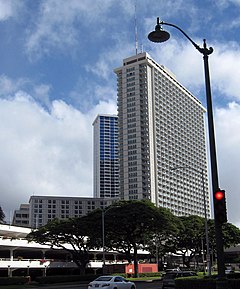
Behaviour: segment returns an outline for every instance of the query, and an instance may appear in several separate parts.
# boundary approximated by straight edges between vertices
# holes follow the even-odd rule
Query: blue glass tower
[[[98,115],[93,123],[94,133],[94,171],[94,197],[107,198],[115,198],[119,196],[119,172],[118,149],[118,119],[116,115]]]

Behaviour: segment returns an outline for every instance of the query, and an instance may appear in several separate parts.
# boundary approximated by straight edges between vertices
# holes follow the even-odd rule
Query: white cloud
[[[4,95],[8,95],[14,92],[15,92],[24,85],[27,81],[27,80],[22,78],[15,80],[9,78],[8,76],[4,75],[0,75],[0,96]]]
[[[88,42],[91,37],[94,39],[99,38],[105,30],[107,28],[111,29],[111,21],[115,22],[116,20],[110,16],[112,15],[107,16],[112,5],[116,3],[114,0],[97,1],[89,0],[73,0],[69,1],[61,0],[46,0],[41,2],[40,10],[38,14],[36,15],[35,26],[28,31],[28,37],[26,45],[27,51],[32,58],[38,58],[43,54],[48,54],[52,53],[52,49],[58,49],[64,53],[72,53],[75,47],[81,48],[81,42]],[[133,13],[130,8],[132,6],[126,0],[117,3],[121,8],[126,13]],[[106,23],[109,24],[105,27],[103,27],[102,23]]]
[[[37,59],[47,54],[51,56],[49,63],[43,57],[39,63],[22,65],[18,57],[7,65],[0,76],[0,97],[6,97],[0,101],[0,157],[2,165],[0,169],[1,192],[3,195],[6,208],[15,208],[32,194],[75,194],[82,195],[92,194],[92,122],[98,113],[116,113],[116,83],[113,68],[122,65],[122,59],[135,54],[134,31],[134,1],[125,1],[106,0],[102,1],[86,0],[42,0],[32,5],[24,4],[32,1],[0,0],[0,22],[17,18],[20,6],[25,7],[18,23],[9,21],[9,26],[2,25],[17,36],[14,48],[22,53],[22,44],[27,31],[26,49],[31,59]],[[239,0],[228,0],[214,1],[207,7],[202,3],[191,0],[152,1],[146,7],[146,1],[141,0],[137,2],[137,18],[139,33],[139,48],[143,41],[144,49],[158,62],[170,69],[181,83],[202,100],[205,99],[203,64],[202,55],[181,35],[174,33],[169,41],[160,45],[150,43],[147,39],[147,34],[155,25],[157,16],[164,17],[164,20],[179,24],[185,19],[183,27],[201,47],[202,41],[197,33],[201,29],[200,36],[208,24],[209,36],[217,28],[221,31],[222,27],[237,27],[239,23],[238,16],[218,18],[219,12],[224,13],[225,8],[236,8],[232,3],[239,5]],[[240,48],[238,42],[224,43],[220,42],[210,43],[210,37],[207,45],[213,45],[214,53],[209,57],[211,79],[214,101],[217,105],[223,105],[227,102],[236,101],[227,107],[216,110],[216,124],[219,158],[219,167],[221,185],[231,192],[228,197],[228,206],[234,206],[235,216],[237,211],[234,198],[237,193],[238,183],[237,169],[239,140],[237,133],[229,133],[237,130],[239,110],[238,106],[240,86],[239,78]],[[66,82],[62,83],[56,81],[58,73],[66,73]],[[51,101],[53,92],[63,96],[66,102],[59,100]],[[23,75],[24,77],[12,80],[7,75]],[[36,84],[30,78],[41,79],[45,84]],[[68,101],[78,106],[81,111],[67,104]],[[232,219],[236,220],[233,210],[229,209]],[[228,156],[235,161],[228,164]],[[74,55],[76,59],[69,59],[69,55]],[[208,20],[216,19],[215,25]],[[14,51],[8,42],[10,52]],[[70,73],[77,70],[79,75]],[[75,86],[71,82],[78,80]],[[213,6],[217,13],[212,13]],[[44,108],[37,103],[41,101]],[[14,62],[19,67],[13,67]],[[198,16],[204,14],[204,18]],[[58,67],[63,68],[59,72]]]
[[[55,100],[52,104],[50,113],[45,110],[29,95],[23,92],[19,91],[10,99],[0,99],[0,157],[1,161],[0,172],[1,194],[1,204],[7,216],[9,215],[9,210],[18,207],[20,203],[28,202],[29,197],[33,194],[38,195],[92,196],[92,123],[98,113],[111,113],[116,110],[116,105],[111,102],[106,102],[102,101],[91,110],[84,114],[73,107],[60,100]]]
[[[234,4],[238,6],[240,5],[240,0],[215,0],[217,6],[218,6],[223,9],[227,8],[229,5]]]
[[[51,85],[41,84],[34,87],[34,94],[35,98],[39,99],[41,103],[42,103],[47,106],[46,107],[50,108],[51,107],[51,103],[49,98],[49,94],[51,89]]]
[[[184,41],[181,39],[175,38],[171,38],[171,40],[167,42],[160,44],[151,44],[151,48],[150,53],[152,57],[172,71],[178,80],[182,83],[187,87],[191,87],[198,88],[202,85],[204,80],[203,75],[203,63],[202,58],[200,54],[188,41]],[[196,40],[197,44],[200,41]]]
[[[239,174],[240,156],[239,152],[240,144],[240,136],[239,132],[240,124],[240,81],[239,83],[240,76],[239,72],[240,62],[240,48],[238,44],[233,42],[225,44],[218,42],[213,45],[214,49],[213,53],[209,58],[211,81],[213,98],[213,107],[220,107],[216,109],[214,117],[217,148],[217,154],[219,169],[219,181],[221,188],[226,189],[229,221],[240,227],[240,222],[238,205],[240,201],[239,187],[240,188]],[[153,46],[151,54],[158,62],[164,64],[173,71],[179,81],[181,82],[196,95],[196,93],[201,87],[204,88],[204,79],[203,60],[200,54],[191,44],[179,42],[175,39],[171,39],[168,43]],[[205,91],[202,99],[205,99]]]
[[[16,14],[17,10],[21,5],[20,1],[14,0],[7,0],[9,1],[4,0],[0,0],[0,21],[5,21],[12,17]]]
[[[105,80],[109,80],[112,74],[113,76],[113,71],[116,67],[114,66],[122,66],[122,59],[134,54],[135,50],[134,43],[128,43],[126,39],[125,35],[119,34],[118,36],[117,43],[115,46],[110,49],[102,53],[99,53],[98,60],[93,64],[89,65],[85,65],[86,72],[90,72],[95,75]],[[125,43],[124,47],[121,46],[120,43]],[[116,87],[116,82],[114,84]]]
[[[221,93],[225,95],[228,99],[234,98],[240,101],[240,81],[239,83],[240,76],[240,72],[239,68],[240,64],[240,48],[239,44],[232,42],[226,44],[220,43],[216,43],[214,52],[211,58],[210,67],[212,71],[212,77],[214,88]]]
[[[215,113],[216,136],[217,144],[217,153],[219,165],[219,179],[220,187],[226,190],[227,203],[228,213],[229,220],[240,227],[239,209],[240,197],[239,190],[240,186],[239,177],[240,153],[239,155],[240,141],[240,136],[239,132],[240,124],[240,104],[233,102],[229,103],[228,107],[224,108],[217,109]]]
[[[171,41],[150,47],[152,48],[151,55],[160,63],[164,64],[168,68],[173,71],[179,81],[182,83],[196,95],[199,89],[204,86],[204,71],[202,54],[199,53],[190,43],[175,39],[171,39]],[[225,98],[229,100],[233,99],[240,100],[240,81],[239,83],[240,75],[239,69],[240,63],[240,46],[235,42],[223,43],[217,42],[213,44],[214,52],[209,57],[209,66],[210,70],[211,84],[214,96],[217,95],[224,95]],[[200,41],[196,40],[197,45]],[[202,47],[202,43],[198,46]]]
[[[36,84],[29,79],[25,78],[12,79],[5,75],[0,75],[0,97],[11,97],[15,93],[20,90],[25,90],[25,88],[31,89],[32,91],[32,97],[50,109],[51,105],[51,103],[49,99],[49,95],[51,90],[51,86],[47,84],[39,84],[41,85]]]
[[[3,21],[7,19],[12,16],[12,8],[10,3],[12,2],[7,3],[6,1],[2,0],[0,2],[0,20]]]

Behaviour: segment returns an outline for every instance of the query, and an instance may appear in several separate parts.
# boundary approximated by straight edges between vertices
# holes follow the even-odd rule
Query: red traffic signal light
[[[226,190],[220,190],[219,188],[214,194],[214,211],[215,219],[221,224],[227,222],[226,202],[225,191]]]
[[[217,191],[215,194],[215,196],[216,200],[220,201],[221,200],[225,197],[225,192],[220,190],[221,191]]]

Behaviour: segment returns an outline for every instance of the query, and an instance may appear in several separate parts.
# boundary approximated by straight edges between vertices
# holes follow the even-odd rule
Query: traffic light
[[[215,219],[221,224],[227,222],[226,202],[225,194],[225,190],[220,190],[219,188],[214,194],[214,211]]]

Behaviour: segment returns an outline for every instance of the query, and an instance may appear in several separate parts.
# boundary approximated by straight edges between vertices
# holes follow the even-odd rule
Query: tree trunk
[[[138,264],[137,249],[135,245],[134,247],[134,276],[135,278],[139,277],[138,268]]]
[[[187,258],[185,254],[183,254],[183,265],[184,265],[188,268],[190,268],[190,259],[188,257]]]
[[[85,275],[86,271],[86,267],[89,262],[89,258],[88,254],[83,253],[81,254],[72,253],[72,258],[75,263],[78,267],[80,272],[80,275]]]

